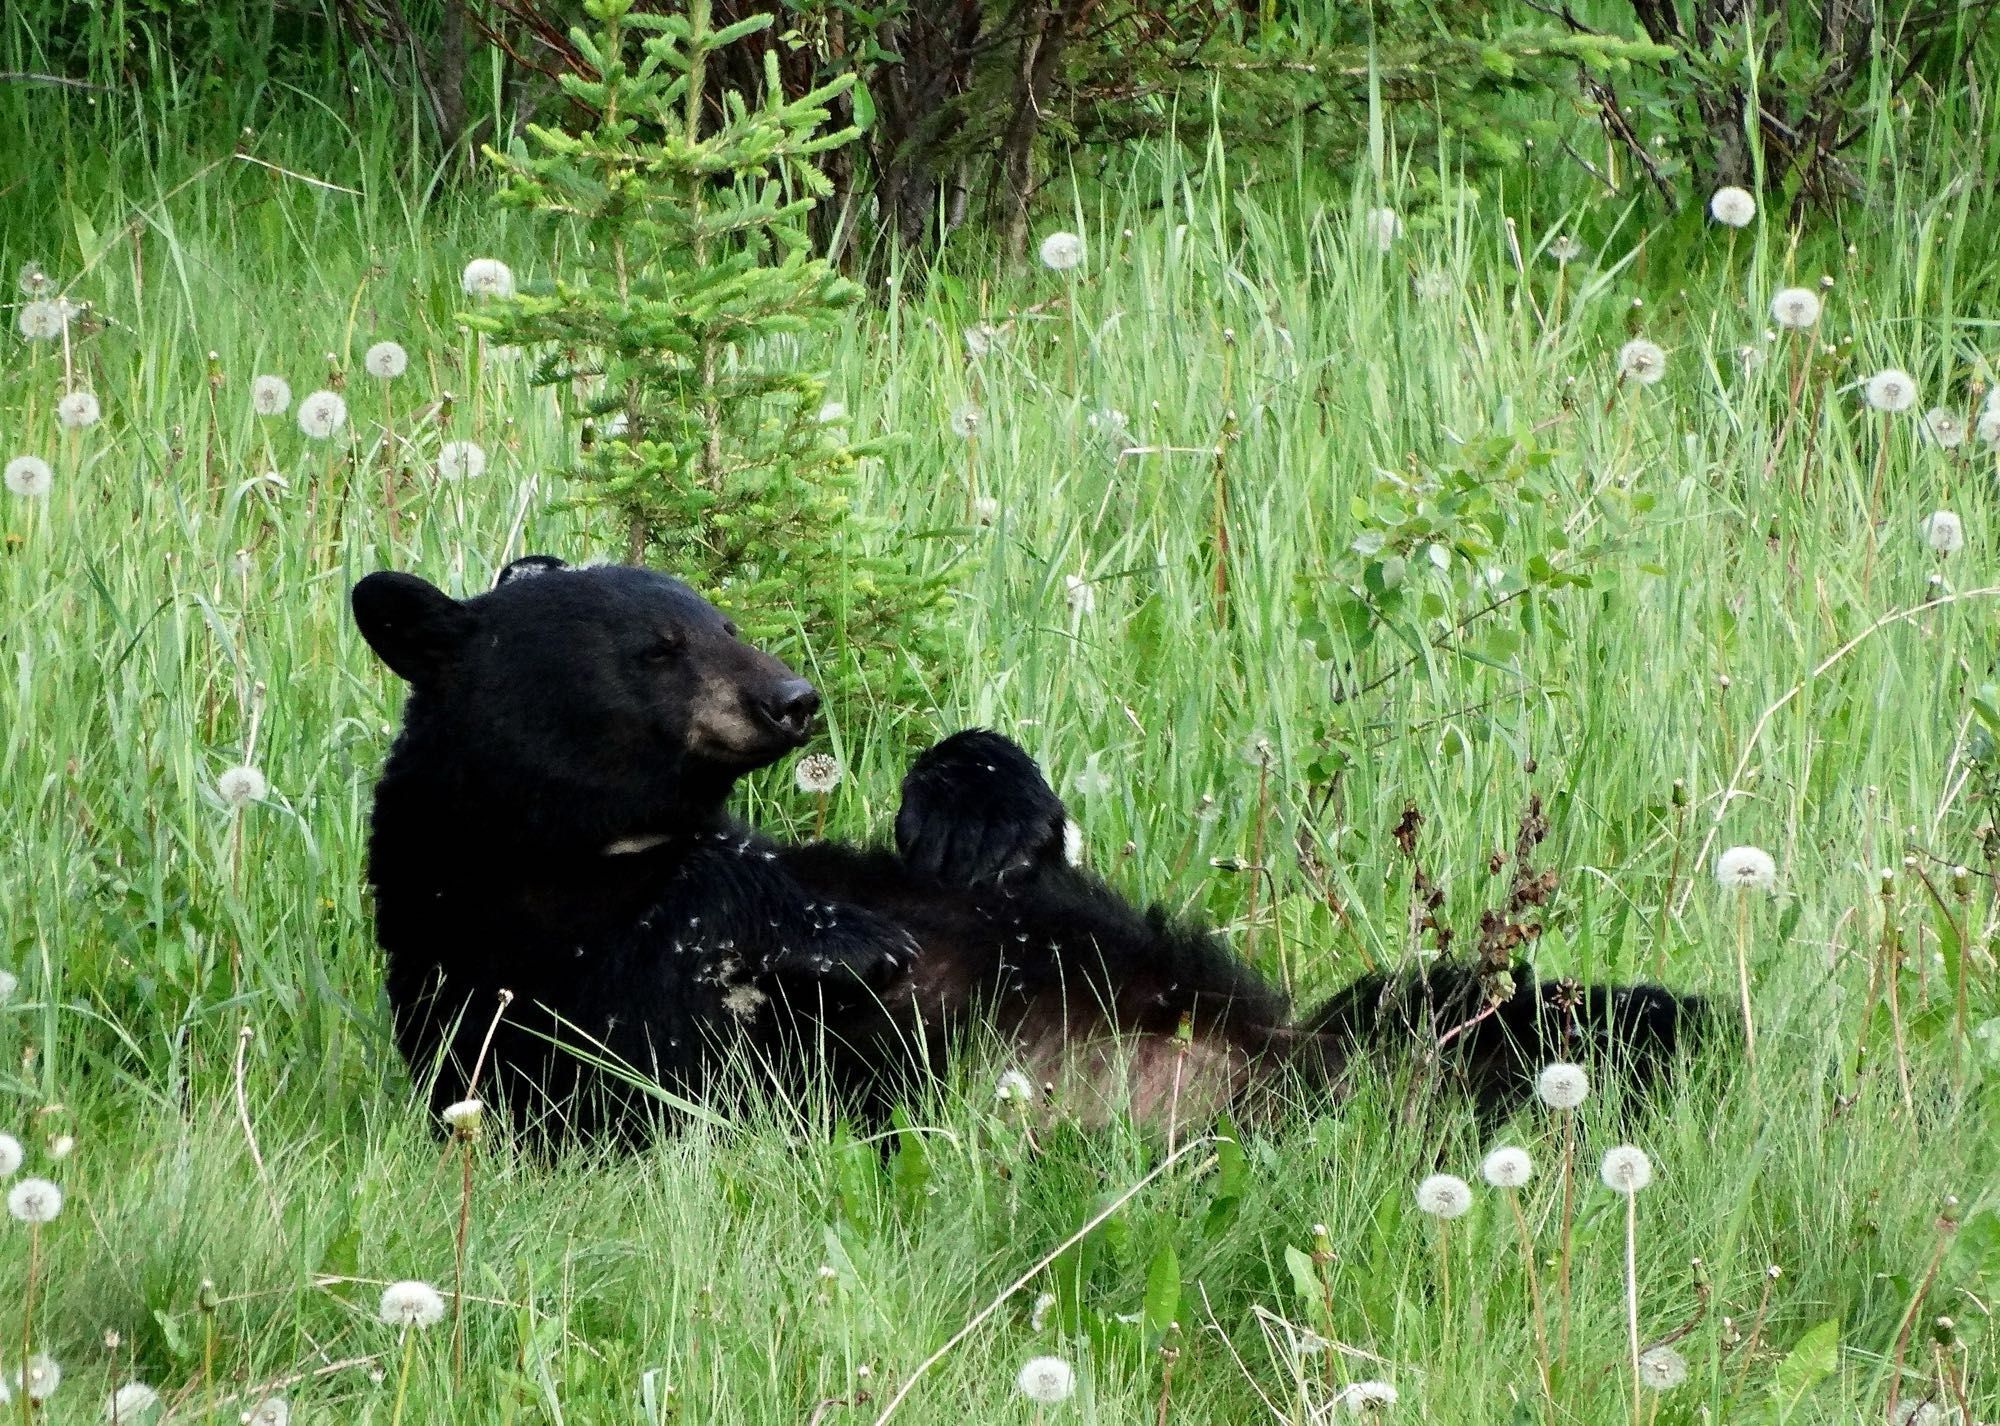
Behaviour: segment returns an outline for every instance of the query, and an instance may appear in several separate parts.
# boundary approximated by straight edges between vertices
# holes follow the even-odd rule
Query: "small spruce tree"
[[[500,200],[579,224],[589,264],[468,315],[470,325],[502,340],[544,350],[534,381],[559,388],[582,423],[580,454],[568,471],[584,504],[610,508],[622,519],[628,559],[656,561],[730,607],[751,638],[781,645],[806,632],[817,676],[836,694],[866,684],[883,694],[928,660],[945,589],[940,575],[921,571],[884,523],[853,508],[857,461],[876,448],[847,442],[845,421],[825,408],[826,380],[805,363],[808,342],[843,321],[861,292],[811,253],[803,221],[831,186],[813,161],[856,131],[823,132],[828,102],[852,81],[847,76],[788,101],[769,53],[760,105],[733,91],[712,97],[706,81],[712,55],[769,25],[769,14],[713,29],[709,0],[692,0],[684,14],[633,14],[633,0],[585,0],[596,31],[570,34],[589,72],[563,76],[563,88],[586,119],[576,131],[530,124],[526,143],[488,156],[504,171]]]

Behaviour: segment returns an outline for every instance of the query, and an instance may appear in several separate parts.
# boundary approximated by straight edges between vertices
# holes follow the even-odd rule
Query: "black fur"
[[[742,643],[724,617],[678,582],[640,568],[570,568],[543,555],[510,564],[491,593],[461,602],[406,574],[372,574],[354,588],[356,623],[386,663],[411,684],[402,728],[377,789],[368,862],[398,1044],[438,1108],[462,1096],[490,1033],[479,1089],[525,1124],[556,1136],[643,1132],[654,1101],[590,1061],[617,1060],[687,1101],[714,1102],[725,1063],[752,1062],[793,1090],[820,1068],[857,1109],[882,1110],[969,1031],[987,1025],[1012,1038],[1030,1071],[1121,1103],[1102,1082],[1124,1065],[1123,1108],[1188,1117],[1286,1075],[1330,1081],[1357,1051],[1413,1041],[1439,1047],[1485,1111],[1505,1112],[1546,1059],[1591,1054],[1619,1056],[1643,1079],[1668,1062],[1701,1011],[1694,1000],[1650,987],[1578,990],[1518,973],[1514,991],[1489,1009],[1491,986],[1448,964],[1421,975],[1365,978],[1297,1021],[1281,995],[1205,929],[1136,907],[1063,859],[1064,808],[1026,752],[991,731],[957,733],[922,755],[905,778],[894,852],[823,843],[783,845],[732,822],[723,805],[738,776],[795,748],[817,697],[780,662]]]

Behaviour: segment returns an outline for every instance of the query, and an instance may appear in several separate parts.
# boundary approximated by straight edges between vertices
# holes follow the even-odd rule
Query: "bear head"
[[[459,601],[412,573],[382,572],[366,576],[352,590],[352,607],[361,634],[384,663],[411,686],[402,731],[385,783],[420,782],[429,800],[447,799],[462,817],[507,817],[529,840],[560,843],[683,832],[717,813],[737,777],[773,761],[805,741],[820,700],[812,685],[776,658],[742,641],[727,617],[683,583],[649,569],[615,566],[572,567],[550,556],[531,556],[506,566],[491,592]]]

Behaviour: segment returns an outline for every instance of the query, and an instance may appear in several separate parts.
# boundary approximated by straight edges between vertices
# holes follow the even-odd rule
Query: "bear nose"
[[[771,723],[789,735],[803,739],[822,701],[816,690],[806,679],[793,678],[777,684],[764,701],[762,710]]]

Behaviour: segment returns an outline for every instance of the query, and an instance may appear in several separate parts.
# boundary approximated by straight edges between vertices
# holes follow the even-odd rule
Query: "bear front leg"
[[[953,734],[920,754],[905,777],[895,831],[899,855],[912,873],[948,885],[975,886],[1062,861],[1067,811],[1032,758],[1014,742],[990,730],[970,729]]]

